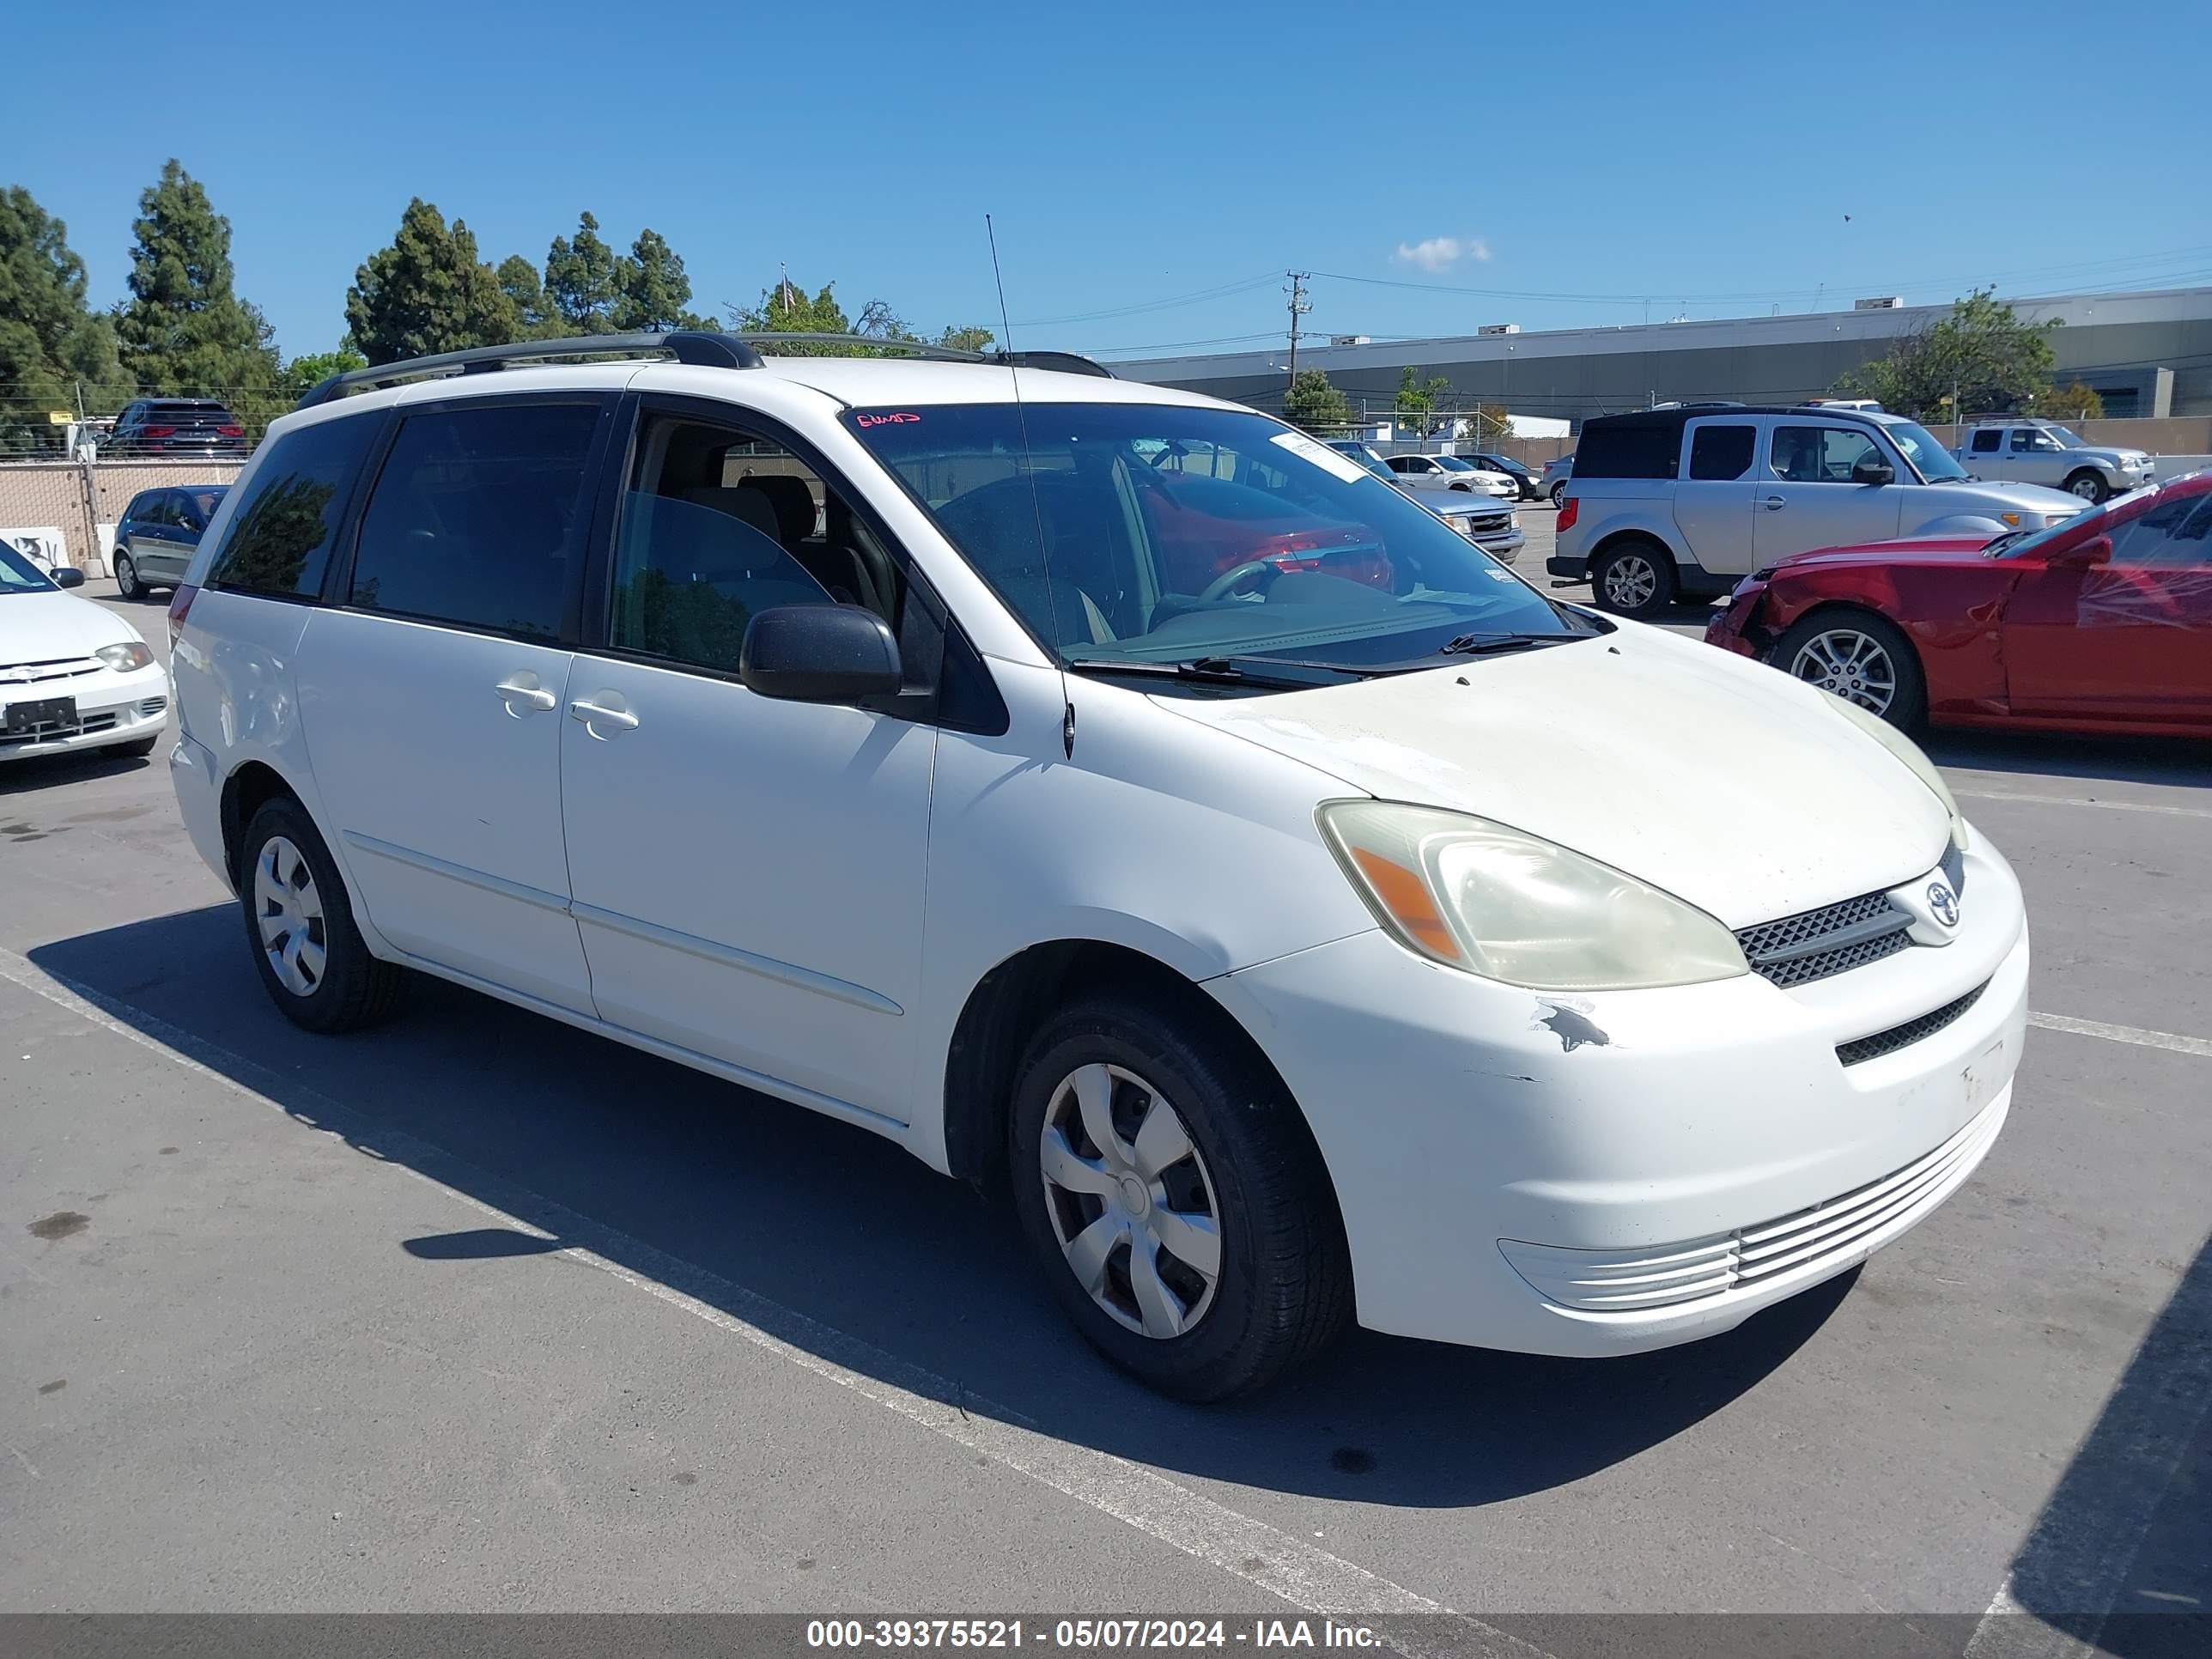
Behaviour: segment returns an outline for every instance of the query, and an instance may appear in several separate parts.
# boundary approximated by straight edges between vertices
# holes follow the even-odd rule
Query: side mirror
[[[183,527],[195,532],[204,532],[207,526],[207,520],[195,514],[186,515],[183,521]]]
[[[1870,485],[1886,485],[1894,483],[1895,475],[1893,468],[1885,460],[1876,458],[1863,458],[1853,465],[1851,476],[1854,483]]]
[[[903,681],[897,643],[886,623],[873,612],[856,606],[822,604],[778,606],[762,611],[750,620],[740,648],[739,678],[754,694],[775,699],[828,704],[854,704],[872,696],[896,695]]]
[[[2109,535],[2099,535],[2051,556],[2047,562],[2063,568],[2085,568],[2109,563],[2113,550],[2113,542]]]
[[[81,568],[72,566],[58,566],[52,568],[48,574],[58,588],[73,588],[82,586],[85,581],[85,574]]]

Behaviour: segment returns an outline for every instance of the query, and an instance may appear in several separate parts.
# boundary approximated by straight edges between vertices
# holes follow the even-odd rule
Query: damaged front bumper
[[[2024,1033],[2029,946],[2017,884],[2001,856],[1976,838],[1955,938],[1787,990],[1754,975],[1678,988],[1559,997],[1492,982],[1419,958],[1379,932],[1360,934],[1220,977],[1208,987],[1266,1048],[1306,1114],[1334,1185],[1352,1255],[1360,1323],[1395,1334],[1529,1352],[1595,1356],[1666,1346],[1730,1328],[1756,1311],[1845,1270],[1923,1219],[1969,1176],[2002,1125]],[[1931,1033],[1851,1064],[1838,1050],[1954,1006],[1972,993],[1971,1005]]]

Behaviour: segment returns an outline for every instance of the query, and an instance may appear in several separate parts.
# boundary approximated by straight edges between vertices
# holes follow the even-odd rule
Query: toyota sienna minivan
[[[1911,741],[1828,693],[1685,638],[1553,600],[1357,463],[1263,414],[1051,357],[776,358],[737,336],[682,333],[492,349],[340,376],[274,426],[212,524],[173,603],[176,793],[195,845],[237,892],[246,944],[269,995],[301,1026],[336,1032],[385,1017],[410,973],[430,974],[872,1131],[1004,1198],[1054,1297],[1108,1357],[1169,1393],[1209,1400],[1261,1386],[1346,1327],[1559,1356],[1617,1355],[1708,1335],[1851,1267],[1925,1218],[1972,1174],[2004,1122],[2023,1036],[2029,943],[2014,876]]]

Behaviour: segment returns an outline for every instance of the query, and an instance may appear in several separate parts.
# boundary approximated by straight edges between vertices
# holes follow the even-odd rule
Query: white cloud
[[[1492,256],[1488,244],[1483,239],[1436,236],[1414,243],[1400,243],[1394,256],[1397,261],[1433,273],[1448,270],[1464,258],[1480,263],[1488,261]]]

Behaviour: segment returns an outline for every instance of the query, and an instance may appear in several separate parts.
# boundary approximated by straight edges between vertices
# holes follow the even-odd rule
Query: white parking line
[[[2212,1057],[2212,1039],[2187,1036],[2031,1011],[2027,1018],[2030,1025],[2044,1029],[2203,1057]]]
[[[1173,1482],[1155,1471],[1109,1453],[1073,1444],[1037,1430],[1031,1420],[945,1379],[525,1188],[477,1170],[441,1149],[380,1124],[253,1061],[0,947],[0,977],[248,1100],[346,1140],[486,1216],[531,1236],[562,1241],[560,1254],[635,1288],[1315,1615],[1449,1614],[1460,1626],[1450,1649],[1550,1659],[1538,1648]],[[487,1190],[501,1195],[501,1206],[476,1194]]]
[[[2166,804],[1960,787],[1952,786],[1953,795],[1978,799],[2102,809],[2212,819],[2212,809]]]

